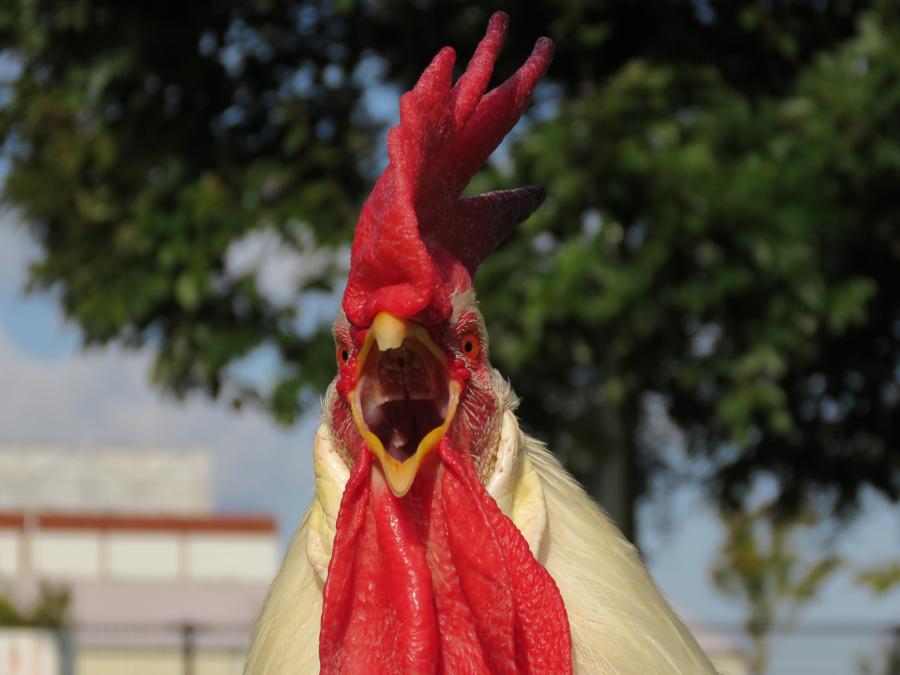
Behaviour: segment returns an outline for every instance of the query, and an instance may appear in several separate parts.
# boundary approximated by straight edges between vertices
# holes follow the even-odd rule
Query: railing
[[[210,626],[188,624],[175,626],[82,626],[72,630],[72,652],[68,659],[72,665],[71,675],[241,675],[246,651],[252,631],[252,626]]]
[[[765,642],[767,675],[900,675],[900,624],[830,621],[826,622],[801,622],[790,625],[778,625],[769,634]],[[723,675],[751,675],[754,649],[742,626],[734,623],[712,622],[691,625],[693,630],[711,657],[718,651],[734,670],[722,669]]]
[[[61,659],[47,662],[43,670],[12,668],[9,663],[0,663],[0,675],[241,675],[245,655],[252,631],[252,626],[210,626],[190,625],[147,625],[83,626],[49,635],[59,647]],[[828,622],[776,627],[769,635],[767,675],[900,675],[900,625]],[[731,623],[711,622],[691,625],[695,634],[725,675],[751,675],[752,649],[740,625]]]

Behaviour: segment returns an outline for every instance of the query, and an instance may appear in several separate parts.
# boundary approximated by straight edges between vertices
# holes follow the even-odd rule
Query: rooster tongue
[[[416,451],[419,441],[433,429],[441,426],[443,420],[439,412],[431,400],[400,399],[383,402],[372,417],[371,430],[379,437],[384,439],[384,446],[388,454],[401,462],[410,458]]]
[[[526,672],[571,673],[571,642],[566,611],[554,581],[532,555],[524,538],[481,485],[471,460],[452,449],[446,439],[439,445],[440,467],[403,499],[392,495],[379,471],[372,470],[370,453],[364,451],[358,459],[346,487],[337,522],[333,553],[325,587],[320,640],[320,671],[326,675],[341,673],[456,672],[511,674]]]

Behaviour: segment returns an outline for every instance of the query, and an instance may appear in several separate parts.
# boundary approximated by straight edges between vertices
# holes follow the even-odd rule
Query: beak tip
[[[374,338],[380,351],[399,348],[402,344],[407,334],[407,323],[386,312],[381,312],[374,319],[370,329],[373,333]]]
[[[412,460],[416,466],[412,467],[405,464],[393,462],[389,461],[382,461],[382,469],[389,488],[394,495],[399,498],[403,497],[409,492],[416,474],[419,462]]]

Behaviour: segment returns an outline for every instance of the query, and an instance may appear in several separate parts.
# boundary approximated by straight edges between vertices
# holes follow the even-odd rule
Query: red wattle
[[[365,448],[359,456],[346,486],[337,521],[332,557],[323,596],[323,609],[319,648],[321,673],[365,674],[398,673],[432,673],[437,652],[434,608],[431,596],[431,582],[420,541],[411,522],[401,511],[399,502],[386,487],[380,472],[371,470],[371,453]]]
[[[325,587],[319,650],[321,673],[331,675],[415,673],[498,675],[571,673],[571,641],[567,614],[555,582],[531,554],[526,541],[482,486],[470,459],[454,451],[445,440],[439,445],[440,462],[418,476],[412,492],[400,500],[387,488],[380,471],[372,468],[370,451],[363,449],[353,469],[339,511],[331,563]]]
[[[499,669],[491,672],[572,674],[572,645],[567,613],[556,583],[544,567],[534,558],[524,537],[512,521],[504,515],[479,480],[471,458],[454,451],[445,440],[438,447],[444,467],[442,489],[452,550],[464,587],[471,589],[470,604],[483,618],[479,633],[480,638],[494,637],[487,649],[498,653],[509,648],[504,636],[491,636],[491,627],[498,610],[491,602],[500,603],[499,591],[489,600],[492,585],[506,584],[512,600],[510,607],[505,607],[513,616],[515,670]]]

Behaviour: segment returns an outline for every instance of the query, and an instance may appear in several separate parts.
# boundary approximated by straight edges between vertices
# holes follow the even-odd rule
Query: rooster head
[[[356,229],[342,313],[334,325],[339,372],[325,405],[335,444],[351,471],[341,504],[325,589],[320,642],[321,672],[569,672],[571,647],[565,611],[553,580],[537,562],[520,534],[483,488],[492,471],[508,389],[489,364],[487,334],[475,301],[473,279],[477,268],[499,242],[542,203],[543,190],[535,186],[462,198],[463,190],[520,117],[552,56],[553,42],[542,37],[525,63],[504,83],[485,94],[509,21],[497,12],[464,73],[453,83],[454,51],[448,47],[439,52],[412,90],[400,98],[400,123],[388,133],[388,165],[363,208]]]
[[[445,47],[400,102],[400,122],[388,135],[389,164],[362,210],[352,248],[350,276],[343,300],[343,313],[334,326],[339,377],[332,412],[334,429],[351,463],[365,446],[374,454],[389,486],[396,496],[404,496],[439,442],[446,437],[454,448],[468,453],[483,472],[491,468],[490,450],[496,443],[501,413],[502,380],[493,374],[488,358],[486,330],[476,304],[472,281],[478,266],[504,237],[539,206],[545,194],[541,188],[529,187],[465,198],[460,196],[472,177],[520,117],[553,54],[552,42],[542,37],[524,65],[502,85],[484,95],[509,22],[506,14],[496,13],[464,74],[453,84],[454,51]]]

